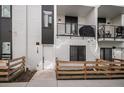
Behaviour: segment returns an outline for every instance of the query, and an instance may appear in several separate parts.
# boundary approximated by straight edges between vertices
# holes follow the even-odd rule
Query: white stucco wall
[[[26,58],[26,64],[29,69],[35,69],[39,66],[42,66],[42,54],[41,37],[41,6],[23,6],[16,5],[12,6],[12,35],[13,35],[12,38],[13,46],[12,44],[13,48],[13,58],[17,58],[23,56],[27,57]],[[40,42],[40,45],[39,46],[36,46],[36,42]],[[39,48],[39,53],[37,53],[37,47]]]
[[[65,60],[69,61],[70,59],[70,46],[73,45],[86,46],[86,58],[87,62],[89,59],[89,61],[94,60],[99,57],[97,54],[97,46],[95,38],[89,38],[91,37],[87,38],[77,37],[72,37],[70,40],[70,37],[60,37],[56,38],[56,57],[61,60]],[[89,14],[85,17],[78,16],[78,24],[91,25],[95,25],[96,27],[97,23],[97,8],[94,8],[93,10],[89,12]],[[63,15],[59,16],[61,15],[57,16],[57,19],[58,23],[65,23],[65,16]],[[59,30],[59,31],[63,32],[65,28],[63,27],[65,26],[58,26],[60,27]],[[61,19],[61,21],[58,21],[58,19]]]
[[[18,6],[14,5],[13,8],[13,12],[12,19],[13,23],[12,25],[13,43],[13,58],[16,58],[22,56],[26,56],[27,60],[27,66],[31,69],[42,69],[43,67],[43,56],[44,58],[44,69],[53,69],[55,65],[55,58],[57,57],[62,60],[69,60],[70,58],[70,45],[82,45],[86,46],[86,60],[94,60],[100,56],[100,49],[99,47],[105,47],[118,46],[123,47],[124,45],[124,43],[116,43],[118,42],[112,43],[113,42],[100,43],[98,47],[97,42],[94,38],[87,38],[75,37],[70,39],[70,37],[58,37],[58,39],[56,35],[57,29],[57,22],[58,18],[61,18],[62,23],[64,23],[64,17],[63,15],[58,17],[57,18],[56,7],[55,5],[54,14],[55,19],[54,28],[54,45],[43,45],[41,44],[42,34],[42,21],[41,17],[42,15],[41,11],[41,7],[40,5],[30,6]],[[94,7],[94,10],[91,11],[87,17],[88,18],[82,17],[78,17],[78,20],[79,24],[88,24],[93,25],[97,24],[97,11]],[[40,44],[38,47],[35,42],[39,42]],[[37,54],[37,50],[38,48],[38,52]]]
[[[65,60],[69,61],[70,59],[70,46],[73,45],[86,46],[86,59],[87,61],[96,60],[96,58],[98,58],[96,47],[96,42],[94,38],[88,38],[76,37],[72,37],[70,40],[70,37],[58,37],[56,44],[56,57],[61,60]]]
[[[12,52],[13,54],[13,58],[16,58],[22,56],[26,56],[26,6],[22,5],[22,6],[17,5],[13,5],[12,8],[13,9],[12,12],[12,44],[13,48]]]
[[[28,6],[13,6],[13,20],[12,18],[13,24],[13,29],[12,27],[13,35],[13,58],[21,57],[22,56],[26,56],[27,61],[26,61],[28,69],[43,69],[43,55],[45,59],[44,66],[45,69],[50,69],[54,67],[55,65],[55,49],[54,45],[43,45],[45,46],[44,49],[42,43],[41,45],[42,35],[42,29],[41,31],[42,25],[41,21],[42,22],[41,18],[42,14],[41,12],[42,10],[42,6],[38,5],[33,5]],[[54,29],[55,33],[54,31],[55,36],[54,38],[56,38],[56,25],[53,26],[55,26]],[[37,46],[36,43],[36,42],[38,42],[41,44]],[[38,52],[37,54],[37,50],[38,48]],[[53,13],[56,14],[56,13],[57,12]],[[53,40],[57,41],[55,39]],[[42,50],[43,48],[44,50]],[[44,53],[42,52],[44,51]]]
[[[55,51],[56,38],[57,26],[57,15],[56,6],[54,6],[54,44],[46,44],[42,45],[43,47],[42,53],[44,58],[44,69],[55,69],[55,61],[56,63],[55,58],[55,53],[56,49]]]
[[[93,8],[88,14],[85,19],[85,22],[86,24],[95,26],[95,30],[96,34],[95,32],[96,36],[96,44],[97,42],[97,25],[98,11],[98,6],[97,6]]]
[[[41,37],[41,6],[39,5],[32,5],[34,6],[30,5],[32,6],[27,6],[27,19],[28,17],[27,22],[28,20],[27,25],[28,23],[27,27],[28,27],[27,35],[28,33],[27,38],[28,44],[27,48],[28,50],[27,49],[28,55],[27,53],[28,63],[28,67],[31,67],[29,68],[34,69],[40,66],[41,69],[42,67],[42,52]],[[36,42],[39,42],[40,44],[41,45],[36,45]],[[37,52],[38,50],[38,54]]]
[[[85,20],[86,24],[91,25],[97,25],[97,8],[93,8],[88,14],[89,15],[87,15]]]

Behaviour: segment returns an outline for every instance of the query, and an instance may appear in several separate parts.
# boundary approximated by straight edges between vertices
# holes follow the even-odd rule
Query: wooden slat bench
[[[58,80],[61,79],[106,79],[104,78],[108,79],[119,78],[124,78],[124,61],[121,60],[120,62],[109,61],[98,59],[95,61],[65,61],[57,60],[56,63],[56,77]]]
[[[0,60],[0,81],[10,81],[14,79],[19,75],[25,71],[25,57],[19,57],[21,58],[17,58],[12,60]]]

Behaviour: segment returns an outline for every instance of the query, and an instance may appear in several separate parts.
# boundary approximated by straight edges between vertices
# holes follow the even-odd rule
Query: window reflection
[[[2,8],[2,17],[11,17],[10,9],[10,5],[3,5]]]
[[[44,27],[48,27],[49,24],[52,24],[52,11],[43,11],[44,15]]]

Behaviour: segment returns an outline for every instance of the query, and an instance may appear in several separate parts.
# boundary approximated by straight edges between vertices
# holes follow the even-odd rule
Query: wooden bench
[[[12,60],[0,60],[0,81],[10,81],[14,79],[19,75],[25,71],[25,57],[19,57],[21,58],[17,58]]]

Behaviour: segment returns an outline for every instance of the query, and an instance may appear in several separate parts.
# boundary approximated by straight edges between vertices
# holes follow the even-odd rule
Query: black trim
[[[42,44],[54,44],[54,5],[42,5]],[[48,24],[48,27],[44,27],[44,17],[43,19],[44,15],[44,12],[43,14],[44,9],[46,11],[51,11],[52,13],[51,17],[52,15],[52,24]]]

